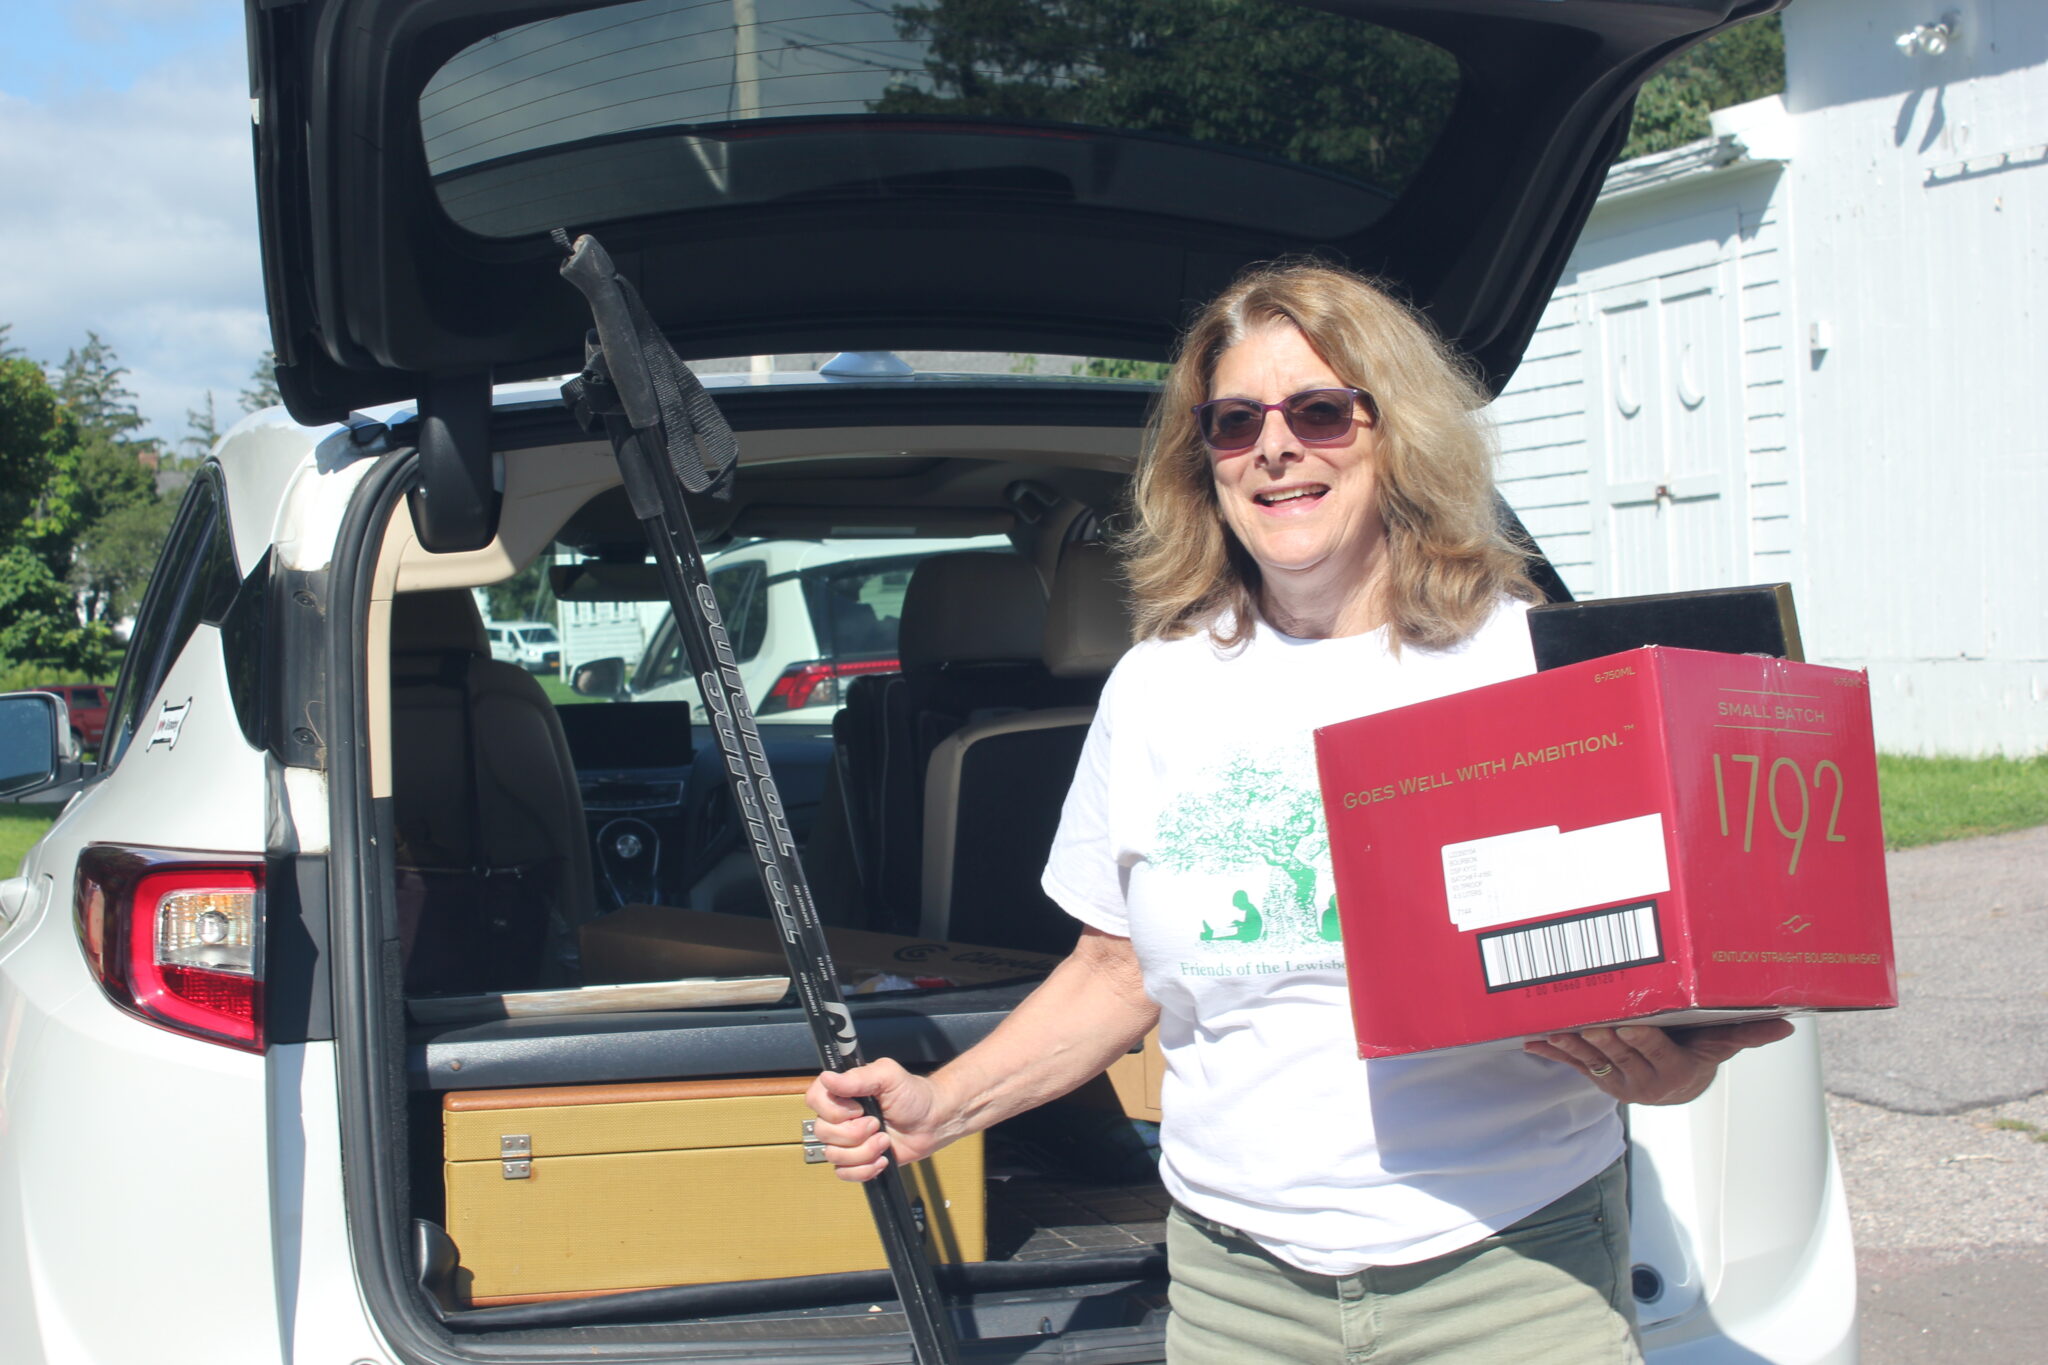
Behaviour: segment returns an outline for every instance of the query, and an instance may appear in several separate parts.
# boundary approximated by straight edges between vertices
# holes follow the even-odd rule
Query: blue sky
[[[23,0],[9,5],[0,61],[0,249],[0,322],[12,324],[11,344],[53,366],[91,330],[113,346],[155,434],[175,441],[186,429],[185,414],[212,393],[224,424],[240,413],[236,398],[269,341],[263,306],[249,146],[246,57],[240,0]]]
[[[96,0],[89,4],[67,0],[14,6],[6,23],[7,46],[0,50],[0,90],[45,99],[58,95],[126,90],[173,51],[217,44],[223,39],[240,44],[242,33],[242,5],[234,0]]]

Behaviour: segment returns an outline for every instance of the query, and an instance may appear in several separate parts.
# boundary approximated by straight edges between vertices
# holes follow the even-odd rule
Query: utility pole
[[[735,114],[740,119],[758,118],[760,109],[758,33],[755,0],[731,0],[733,20]],[[753,376],[766,376],[773,372],[775,358],[771,355],[753,355],[748,369]]]

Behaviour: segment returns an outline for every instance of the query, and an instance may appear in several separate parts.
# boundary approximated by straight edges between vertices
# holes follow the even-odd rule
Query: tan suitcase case
[[[808,1077],[454,1092],[443,1100],[447,1229],[459,1250],[458,1295],[476,1306],[665,1286],[886,1268],[863,1191],[802,1158],[801,1121],[813,1115],[801,1099]],[[930,1253],[949,1263],[985,1258],[985,1212],[982,1145],[977,1134],[908,1169],[911,1197],[922,1204]]]

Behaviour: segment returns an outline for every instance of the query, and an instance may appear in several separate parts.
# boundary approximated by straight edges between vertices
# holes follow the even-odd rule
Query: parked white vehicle
[[[0,892],[0,1362],[232,1363],[903,1362],[910,1342],[880,1270],[797,1270],[833,1185],[781,1124],[753,1176],[602,1177],[564,1216],[465,1230],[453,1220],[447,1116],[505,1091],[777,1079],[815,1069],[811,1035],[793,1004],[620,1001],[599,991],[580,947],[629,819],[660,822],[689,889],[735,825],[715,746],[650,684],[632,704],[551,706],[532,675],[494,659],[470,594],[548,555],[640,568],[644,524],[611,456],[543,382],[580,366],[589,314],[557,276],[553,226],[601,232],[686,356],[902,346],[1162,358],[1185,308],[1249,260],[1322,245],[1397,279],[1499,386],[1513,370],[1624,130],[1634,89],[1671,52],[1728,20],[1734,0],[1572,0],[1504,9],[1498,1],[1182,4],[1221,63],[1245,50],[1410,56],[1431,101],[1316,79],[1332,140],[1268,145],[1247,131],[1216,139],[1068,106],[1093,65],[1020,64],[1003,89],[1047,96],[1041,119],[876,108],[946,64],[885,5],[859,10],[829,42],[764,1],[745,41],[780,55],[773,108],[722,83],[735,48],[730,7],[664,0],[621,6],[311,0],[249,7],[258,184],[283,410],[240,421],[194,474],[137,617],[94,772]],[[997,535],[1046,579],[1119,514],[1154,391],[1140,382],[911,374],[731,376],[711,386],[742,447],[731,498],[691,497],[691,517],[737,591],[760,556],[762,702],[822,645],[782,643],[775,589],[862,559],[804,558],[799,542],[946,543]],[[1655,1365],[1835,1365],[1855,1359],[1855,1271],[1810,1024],[1791,1041],[1736,1058],[1696,1103],[1632,1115],[1634,1291]],[[987,1243],[948,1277],[950,1310],[972,1360],[1161,1361],[1166,1315],[1156,1179],[1125,1177],[1084,1228],[1060,1221],[1085,1186],[1039,1144],[1017,1141],[986,1183]],[[912,970],[849,1002],[868,1053],[935,1065],[994,1029],[1031,983],[920,988]],[[791,834],[820,893],[861,865],[825,866],[830,807],[899,823],[907,811],[841,786],[827,726],[761,727]],[[626,1244],[599,1224],[651,1208],[661,1249],[747,1240],[689,1283],[653,1264],[599,1292],[540,1281],[491,1292],[479,1276],[601,1260]],[[0,696],[0,796],[62,781],[64,730],[48,696]],[[488,1190],[549,1194],[586,1172],[542,1130],[507,1125],[472,1169]],[[1191,92],[1226,131],[1307,76],[1282,70],[1253,88]],[[851,896],[836,925],[917,931],[920,907]],[[978,812],[998,828],[1027,814],[1015,794]],[[853,599],[884,617],[895,569]]]
[[[485,628],[492,658],[516,664],[534,673],[556,674],[560,671],[561,655],[559,636],[554,625],[536,622],[493,622],[486,622]]]
[[[762,722],[822,724],[840,707],[845,684],[854,677],[898,672],[897,634],[904,594],[917,561],[935,554],[962,551],[1014,553],[1008,536],[926,539],[758,540],[721,552],[707,559],[708,579],[720,604],[746,690]],[[664,618],[628,677],[631,693],[638,700],[689,700],[696,721],[705,717],[672,613]]]

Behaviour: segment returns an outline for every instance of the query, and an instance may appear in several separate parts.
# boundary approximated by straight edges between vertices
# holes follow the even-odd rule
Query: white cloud
[[[13,323],[12,343],[52,364],[92,329],[115,349],[156,435],[175,441],[184,431],[186,409],[203,405],[206,389],[227,414],[269,339],[263,304],[250,149],[245,48],[237,39],[176,52],[122,90],[74,89],[43,102],[0,92],[0,183],[11,187],[0,213],[0,321]]]
[[[135,39],[137,35],[150,36],[175,33],[180,26],[216,18],[228,8],[219,0],[94,0],[83,4],[72,0],[64,6],[69,27],[80,39],[93,43],[116,43]]]

